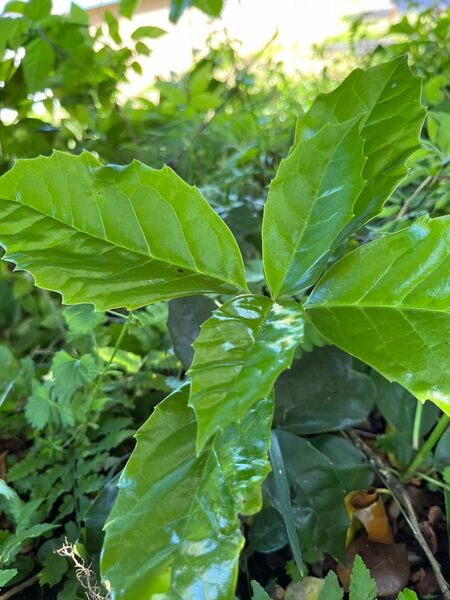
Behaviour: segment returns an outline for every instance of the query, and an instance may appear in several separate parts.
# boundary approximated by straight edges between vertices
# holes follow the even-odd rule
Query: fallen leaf
[[[336,570],[346,592],[349,588],[351,570],[354,558],[356,554],[360,555],[376,582],[377,588],[377,594],[380,598],[392,596],[396,596],[407,584],[409,579],[410,569],[406,547],[404,544],[383,544],[372,541],[368,539],[365,533],[352,542],[347,550],[347,560],[345,564],[338,563]]]
[[[370,540],[383,544],[392,544],[394,540],[386,509],[383,501],[375,489],[372,488],[366,491],[364,490],[356,491],[348,495],[346,499],[346,507],[350,518],[356,518],[364,527]]]
[[[293,582],[289,584],[285,591],[284,600],[318,600],[325,580],[308,576],[299,582]]]

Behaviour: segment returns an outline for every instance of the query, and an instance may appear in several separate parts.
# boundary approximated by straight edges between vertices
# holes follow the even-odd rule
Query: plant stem
[[[419,449],[420,437],[420,431],[422,419],[423,407],[423,403],[417,399],[416,409],[413,427],[412,444],[413,449],[417,451]]]
[[[418,451],[402,478],[402,482],[407,482],[419,468],[437,443],[450,422],[450,418],[446,415],[442,415],[436,426],[424,444]]]

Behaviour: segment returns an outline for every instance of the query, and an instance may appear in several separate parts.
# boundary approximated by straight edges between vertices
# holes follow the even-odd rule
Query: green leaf
[[[353,216],[353,207],[364,185],[361,174],[365,160],[363,153],[363,141],[359,133],[359,121],[351,120],[337,125],[326,125],[310,139],[298,142],[287,158],[281,162],[276,177],[271,183],[265,207],[262,232],[263,240],[263,256],[265,273],[273,297],[297,294],[314,284],[320,273],[332,247]]]
[[[442,435],[439,440],[435,449],[434,454],[434,469],[439,472],[443,472],[446,468],[450,467],[450,429],[447,429]]]
[[[140,0],[120,0],[119,11],[120,15],[126,18],[131,19],[133,15],[139,4]]]
[[[78,359],[73,358],[66,351],[62,350],[55,354],[52,364],[55,383],[55,389],[59,397],[63,399],[70,398],[73,394],[84,386],[95,380],[100,374],[102,370],[99,364],[93,356],[88,354],[82,356]]]
[[[10,536],[4,544],[0,544],[0,563],[5,564],[14,560],[24,543],[29,540],[39,537],[56,527],[56,525],[44,523],[35,525],[17,532],[16,534]]]
[[[313,321],[320,331],[335,344],[373,367],[389,380],[397,381],[423,402],[428,398],[450,415],[450,380],[444,366],[448,364],[450,356],[448,341],[450,337],[450,286],[450,215],[436,219],[422,218],[408,228],[365,245],[350,253],[335,264],[319,282],[305,305]]]
[[[204,296],[197,296],[189,298],[178,298],[170,301],[169,306],[169,315],[167,323],[175,352],[187,369],[191,365],[194,355],[194,350],[192,346],[200,331],[200,325],[209,318],[216,305],[212,300]]]
[[[217,431],[233,423],[242,421],[255,403],[268,396],[278,375],[290,365],[296,347],[302,339],[304,322],[300,305],[294,302],[274,303],[268,297],[246,295],[235,298],[218,309],[213,314],[201,327],[201,332],[194,344],[194,359],[189,373],[191,377],[191,392],[189,404],[194,410],[198,421],[198,450],[202,449],[210,437]]]
[[[251,581],[252,595],[252,599],[255,600],[271,600],[271,598],[264,589],[257,581],[253,580]]]
[[[355,217],[342,233],[341,240],[379,213],[384,203],[407,173],[405,163],[408,158],[419,146],[419,137],[424,120],[425,111],[420,101],[421,91],[421,80],[412,75],[407,63],[407,58],[404,56],[378,65],[367,70],[355,69],[339,87],[330,93],[319,95],[308,112],[299,119],[296,136],[297,140],[309,138],[322,128],[325,123],[341,123],[358,115],[363,116],[361,135],[364,140],[364,154],[368,157],[362,175],[367,182],[359,196],[353,210]]]
[[[279,509],[280,514],[282,515],[295,564],[301,577],[304,575],[304,565],[298,535],[296,528],[291,499],[289,481],[288,483],[283,457],[278,440],[276,432],[272,430],[271,437],[271,444],[269,454],[272,467],[272,472],[276,497],[275,503]]]
[[[10,581],[16,576],[18,572],[17,569],[0,569],[0,588],[2,588],[7,585],[9,581]]]
[[[156,171],[136,161],[126,167],[104,166],[92,155],[86,152],[77,157],[54,151],[51,157],[17,161],[14,167],[0,179],[0,242],[8,250],[5,258],[33,274],[38,286],[61,292],[66,304],[92,303],[100,310],[123,306],[132,309],[160,300],[206,292],[234,292],[238,289],[246,289],[244,269],[240,251],[230,231],[197,190],[183,182],[168,166]]]
[[[50,417],[50,398],[48,389],[42,385],[38,384],[33,384],[33,394],[29,397],[25,406],[25,416],[30,425],[39,430],[44,429],[48,422]]]
[[[366,462],[364,457],[358,449],[348,440],[336,435],[324,435],[314,436],[310,441],[313,446],[329,459],[339,479],[346,494],[352,491],[365,489],[369,488],[374,478],[374,474],[371,467]]]
[[[171,0],[169,17],[172,22],[176,23],[187,8],[194,6],[198,8],[210,16],[217,17],[221,14],[224,0]]]
[[[69,566],[67,560],[63,557],[51,551],[49,551],[42,564],[43,568],[39,574],[39,581],[41,586],[48,584],[51,588],[52,587],[59,583],[68,570]]]
[[[335,571],[330,571],[327,575],[324,580],[324,584],[320,593],[318,600],[342,600],[344,594],[343,590],[340,586]]]
[[[359,555],[356,555],[354,559],[349,592],[349,600],[376,600],[376,593],[377,593],[375,580],[371,576],[370,572]]]
[[[23,73],[27,88],[29,93],[35,92],[41,90],[45,87],[48,77],[54,65],[55,59],[55,55],[52,47],[42,38],[38,37],[30,42],[26,47],[26,53],[22,63],[23,65]]]
[[[148,38],[155,39],[167,34],[167,31],[161,28],[154,26],[140,26],[132,33],[131,38],[136,41],[144,38]]]
[[[286,475],[291,491],[292,505],[296,527],[299,531],[299,537],[304,557],[309,562],[314,562],[319,559],[321,552],[327,552],[336,557],[343,557],[345,553],[345,540],[348,523],[348,519],[344,506],[345,490],[330,460],[320,452],[307,440],[285,431],[278,430],[277,435],[283,458]],[[265,493],[270,503],[281,512],[281,508],[275,485],[274,475],[270,472],[265,484]]]
[[[398,600],[418,600],[418,598],[415,592],[409,589],[404,589],[399,595],[397,599]]]
[[[187,405],[189,387],[183,386],[159,405],[137,434],[137,445],[120,479],[118,499],[105,526],[106,534],[102,558],[102,575],[110,583],[114,600],[134,600],[160,594],[159,599],[214,598],[218,600],[228,600],[234,592],[239,553],[244,543],[237,514],[253,514],[261,508],[261,483],[269,470],[267,458],[272,411],[272,402],[264,399],[251,409],[242,424],[234,424],[222,431],[199,456],[196,452],[197,427],[194,413]]]
[[[80,335],[92,333],[96,327],[105,322],[105,315],[101,313],[96,312],[94,307],[89,304],[81,304],[79,305],[69,306],[63,310],[63,316],[72,335]]]
[[[275,385],[275,414],[274,419],[276,426],[294,433],[305,435],[343,429],[361,424],[366,419],[374,404],[375,387],[369,376],[353,369],[352,357],[336,348],[328,346],[323,348],[315,348],[311,353],[305,354],[299,360],[295,360],[290,370],[282,374]]]
[[[30,19],[35,22],[40,20],[49,15],[50,15],[52,6],[52,0],[27,0],[26,4],[23,10],[23,14]]]

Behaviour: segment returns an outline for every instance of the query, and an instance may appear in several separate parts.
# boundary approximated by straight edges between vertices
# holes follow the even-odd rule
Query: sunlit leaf
[[[118,499],[106,524],[106,536],[102,559],[102,574],[112,587],[112,600],[134,600],[160,594],[159,599],[214,598],[218,600],[229,600],[233,595],[238,566],[238,557],[244,542],[237,513],[252,514],[261,508],[260,486],[269,469],[267,458],[272,410],[272,401],[263,400],[253,407],[241,424],[234,424],[219,433],[198,457],[196,453],[196,422],[194,412],[187,406],[188,390],[186,386],[170,396],[156,408],[151,417],[137,433],[137,445],[120,479]]]
[[[360,136],[364,139],[364,154],[368,157],[362,174],[367,183],[360,194],[354,207],[355,217],[343,232],[342,238],[355,231],[363,224],[378,214],[386,200],[408,172],[405,165],[406,160],[419,146],[419,137],[426,112],[420,102],[421,90],[421,80],[413,76],[408,66],[405,56],[375,66],[366,70],[356,69],[348,76],[340,86],[330,93],[319,95],[308,112],[298,120],[297,140],[309,138],[322,128],[325,123],[341,123],[360,114],[363,118]]]
[[[235,298],[215,311],[211,317],[202,325],[200,334],[194,344],[195,355],[190,371],[192,386],[189,403],[194,410],[199,424],[198,444],[199,450],[215,432],[237,421],[242,421],[255,403],[268,396],[278,375],[290,365],[296,347],[302,339],[304,322],[300,304],[293,302],[275,303],[268,297],[246,295]]]
[[[364,185],[361,174],[365,160],[363,153],[363,141],[359,133],[359,121],[352,120],[336,125],[327,124],[311,138],[305,141],[299,141],[287,158],[283,160],[271,185],[265,207],[262,233],[265,274],[274,297],[299,293],[315,283],[334,244],[353,216],[353,207]]]
[[[450,415],[450,379],[447,372],[450,356],[450,217],[431,219],[423,217],[408,228],[365,245],[347,255],[333,266],[319,282],[305,305],[315,324],[323,334],[338,346],[369,364],[388,379],[400,383],[420,400],[429,399]]]
[[[134,308],[159,300],[205,292],[230,292],[246,288],[244,269],[240,253],[232,234],[196,189],[186,184],[168,166],[156,171],[136,161],[126,167],[104,166],[92,155],[86,152],[77,157],[55,152],[51,157],[17,161],[14,167],[0,179],[0,243],[8,250],[5,258],[33,274],[38,286],[62,292],[66,304],[93,303],[100,310],[121,306]]]

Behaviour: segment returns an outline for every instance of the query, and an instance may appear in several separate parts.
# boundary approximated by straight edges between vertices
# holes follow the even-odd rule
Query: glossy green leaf
[[[298,143],[287,158],[283,160],[271,185],[265,207],[262,232],[264,265],[266,277],[273,297],[299,293],[315,283],[334,243],[353,216],[353,207],[364,185],[361,174],[365,160],[363,153],[363,141],[359,133],[359,121],[352,120],[336,125],[326,125],[310,139]]]
[[[352,363],[352,357],[335,347],[327,346],[323,348],[315,348],[311,353],[307,353],[293,363],[292,368],[281,375],[275,386],[275,414],[274,419],[276,426],[294,433],[305,435],[343,429],[361,424],[367,417],[374,404],[375,387],[369,376],[354,369]]]
[[[354,218],[344,231],[342,237],[355,231],[362,225],[379,213],[384,203],[407,173],[405,161],[419,146],[419,137],[426,112],[420,102],[421,90],[421,80],[413,76],[408,66],[406,57],[400,57],[365,70],[357,69],[352,72],[339,87],[330,93],[319,95],[310,110],[299,119],[297,130],[297,140],[309,138],[322,128],[325,123],[341,123],[360,114],[363,118],[360,136],[364,139],[364,153],[368,158],[363,170],[363,177],[367,182],[360,194],[354,207]]]
[[[118,499],[106,524],[106,535],[101,564],[103,576],[112,587],[112,600],[149,599],[158,594],[158,599],[183,600],[190,598],[213,598],[217,600],[230,600],[233,596],[240,552],[244,542],[240,529],[238,514],[252,514],[261,508],[260,486],[269,469],[267,458],[272,412],[272,401],[263,400],[253,407],[241,424],[234,424],[219,433],[200,455],[196,454],[196,422],[194,412],[187,406],[188,388],[184,386],[161,403],[137,434],[137,445],[120,479]]]
[[[7,250],[5,258],[33,274],[38,286],[61,292],[66,304],[92,303],[100,310],[121,306],[136,308],[159,300],[205,292],[231,292],[246,288],[244,269],[239,249],[230,231],[197,190],[183,182],[168,166],[156,171],[136,161],[126,167],[104,166],[92,155],[86,152],[78,157],[55,152],[51,157],[17,161],[14,167],[0,179],[0,242]]]
[[[275,303],[267,297],[246,295],[235,298],[218,309],[213,314],[201,327],[201,332],[194,344],[194,359],[189,373],[192,383],[189,405],[194,409],[199,424],[198,437],[198,447],[200,451],[215,432],[237,421],[242,421],[255,403],[268,396],[278,375],[290,365],[296,347],[303,337],[304,320],[300,304],[293,302]]]
[[[290,487],[293,513],[304,557],[309,562],[314,562],[319,559],[321,552],[327,552],[338,558],[344,556],[346,531],[348,526],[348,518],[344,506],[345,491],[331,461],[307,440],[285,431],[278,430],[277,435],[283,458],[286,474]],[[280,512],[281,508],[275,484],[273,473],[269,473],[264,488],[268,499]]]
[[[450,359],[450,216],[434,219],[423,217],[408,228],[365,245],[345,256],[328,271],[317,285],[305,305],[315,324],[323,334],[338,346],[369,364],[387,378],[398,382],[423,402],[428,398],[450,415],[450,380],[446,368]]]

